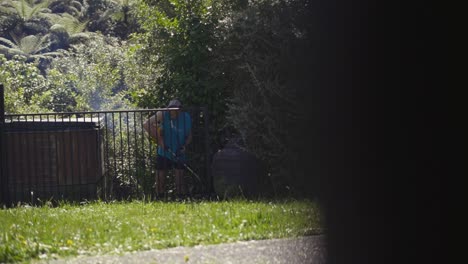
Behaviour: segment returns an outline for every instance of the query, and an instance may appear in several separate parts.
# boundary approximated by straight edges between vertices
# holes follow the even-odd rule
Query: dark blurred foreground
[[[446,153],[442,147],[442,131],[447,131],[445,121],[441,63],[443,49],[438,44],[444,41],[442,20],[435,21],[442,9],[421,1],[412,4],[389,1],[375,3],[371,1],[314,1],[311,7],[316,12],[314,17],[321,42],[313,59],[316,63],[311,70],[310,86],[309,123],[318,129],[311,130],[308,147],[303,156],[312,175],[320,175],[317,180],[309,181],[310,187],[321,186],[317,192],[325,211],[328,234],[329,263],[439,263],[442,254],[441,235],[442,180],[445,170],[440,160]]]

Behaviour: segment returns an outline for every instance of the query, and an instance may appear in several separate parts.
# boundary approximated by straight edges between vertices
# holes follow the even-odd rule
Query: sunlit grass
[[[73,255],[117,254],[134,251],[165,248],[177,246],[191,246],[201,244],[213,244],[243,240],[294,237],[319,233],[321,229],[318,205],[310,201],[259,202],[241,200],[243,201],[201,202],[126,202],[110,203],[96,202],[83,205],[64,204],[54,208],[46,206],[38,207],[21,206],[17,208],[0,210],[0,262],[11,262],[42,258],[54,258]]]

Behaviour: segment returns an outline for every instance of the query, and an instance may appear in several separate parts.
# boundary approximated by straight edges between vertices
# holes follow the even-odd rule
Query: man
[[[191,143],[192,137],[191,128],[192,124],[190,115],[186,112],[181,111],[182,104],[179,100],[175,99],[170,101],[167,107],[168,110],[159,111],[145,122],[143,126],[150,136],[156,140],[157,144],[156,177],[156,194],[160,195],[165,193],[165,181],[167,173],[169,169],[174,169],[175,183],[175,190],[177,195],[183,195],[187,194],[187,187],[184,180],[184,165],[186,162],[185,148]]]

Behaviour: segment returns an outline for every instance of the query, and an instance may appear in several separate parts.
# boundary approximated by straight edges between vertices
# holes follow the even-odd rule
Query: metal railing
[[[8,178],[4,169],[5,159],[5,146],[4,127],[5,115],[4,117],[5,112],[4,101],[4,85],[0,83],[0,204],[10,204],[8,186]]]
[[[0,121],[0,134],[2,142],[1,177],[2,203],[11,203],[24,202],[33,203],[50,200],[138,199],[154,196],[157,164],[157,144],[143,128],[144,122],[158,111],[166,112],[170,109],[156,109],[57,113],[21,114],[6,114]],[[187,160],[184,164],[185,168],[185,179],[190,195],[204,195],[212,192],[212,181],[209,168],[208,135],[208,118],[206,108],[198,108],[182,109],[190,114],[192,122],[192,143],[188,145],[186,150]],[[175,188],[173,176],[173,172],[169,170],[165,195],[170,195]]]

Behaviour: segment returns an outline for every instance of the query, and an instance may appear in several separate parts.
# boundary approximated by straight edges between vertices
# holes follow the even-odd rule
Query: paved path
[[[37,263],[66,264],[64,263],[83,264],[152,263],[173,264],[182,263],[215,264],[234,264],[252,263],[259,264],[274,263],[303,264],[301,263],[325,264],[325,245],[324,236],[309,236],[292,239],[278,239],[268,240],[239,242],[226,244],[189,247],[179,247],[161,250],[157,250],[145,251],[117,256],[112,255],[87,257],[78,257],[70,259],[63,259]]]

